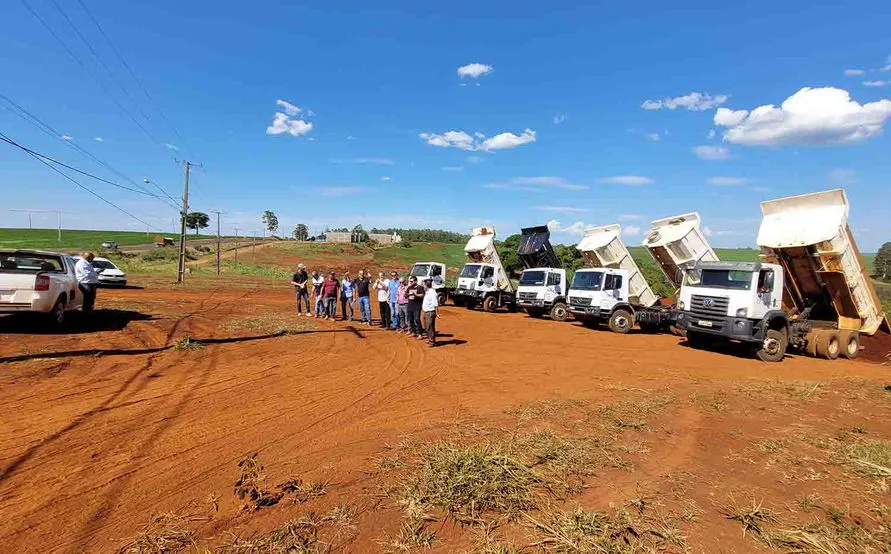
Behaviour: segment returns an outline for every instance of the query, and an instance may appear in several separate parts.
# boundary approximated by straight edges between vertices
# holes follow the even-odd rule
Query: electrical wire
[[[50,162],[58,165],[82,175],[116,187],[125,190],[167,202],[164,198],[158,195],[125,186],[84,171],[76,168],[28,148],[11,139],[0,131],[0,141],[4,142],[25,152],[46,163]],[[175,209],[179,209],[176,205],[171,205]]]
[[[76,185],[77,186],[100,200],[132,218],[133,219],[145,225],[149,228],[161,232],[161,230],[110,201],[100,195],[63,172],[46,161],[40,155],[21,146],[1,132],[0,133],[0,140],[21,148],[34,158]]]

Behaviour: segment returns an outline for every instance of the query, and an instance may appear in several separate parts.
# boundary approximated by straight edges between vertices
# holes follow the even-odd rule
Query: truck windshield
[[[420,277],[424,277],[428,276],[430,267],[429,264],[415,264],[412,268],[410,274],[411,276]]]
[[[64,268],[61,257],[48,255],[34,254],[19,254],[12,252],[0,253],[0,272],[9,273],[28,273],[51,272],[63,272]]]
[[[576,272],[573,278],[570,288],[573,289],[580,290],[599,291],[601,288],[603,277],[603,273],[599,272]]]
[[[479,274],[481,265],[477,264],[466,264],[463,268],[460,277],[465,278],[476,278]]]
[[[742,290],[750,290],[752,285],[752,272],[748,271],[711,269],[703,270],[691,270],[686,272],[685,277],[685,284],[706,287],[731,289]]]
[[[533,286],[537,286],[544,285],[545,279],[545,271],[531,271],[527,270],[522,273],[520,280],[520,285]]]

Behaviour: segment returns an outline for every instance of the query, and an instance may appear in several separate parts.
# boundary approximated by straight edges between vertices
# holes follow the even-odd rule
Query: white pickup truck
[[[0,250],[0,313],[42,313],[48,315],[51,323],[56,326],[61,326],[65,322],[66,312],[80,309],[82,305],[82,294],[78,288],[74,269],[75,261],[71,256],[59,253],[29,250]]]

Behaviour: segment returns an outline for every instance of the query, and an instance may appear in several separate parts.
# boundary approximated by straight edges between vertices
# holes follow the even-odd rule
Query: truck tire
[[[485,311],[490,312],[494,312],[497,308],[497,299],[493,296],[489,296],[484,299],[482,303],[482,307]]]
[[[840,346],[838,333],[832,330],[823,330],[817,332],[816,339],[816,352],[817,356],[832,360],[836,359],[840,353]]]
[[[633,316],[629,311],[620,308],[614,311],[610,317],[608,323],[609,328],[614,332],[622,334],[626,334],[633,328],[634,322]]]
[[[447,303],[448,299],[448,297],[447,293],[443,292],[439,292],[437,295],[438,304],[439,306],[443,306]]]
[[[756,349],[755,354],[759,360],[767,362],[779,362],[784,358],[788,343],[786,330],[768,329],[762,342]]]
[[[855,359],[859,354],[860,343],[859,342],[859,332],[855,330],[839,330],[839,342],[841,355],[848,359]]]
[[[49,315],[51,324],[53,328],[60,328],[64,325],[66,316],[65,305],[66,298],[64,294],[58,298]]]
[[[550,320],[562,322],[566,320],[568,316],[568,312],[567,308],[565,304],[561,302],[556,302],[552,307],[550,311]]]

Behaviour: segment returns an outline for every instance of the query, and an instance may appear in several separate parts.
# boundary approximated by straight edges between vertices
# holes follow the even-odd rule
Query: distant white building
[[[390,234],[380,233],[369,233],[369,239],[376,242],[380,244],[393,244],[401,242],[402,240],[401,236],[394,232],[395,233]]]
[[[361,242],[362,233],[352,232],[342,232],[328,231],[326,234],[326,242],[333,243],[346,243]],[[391,234],[381,233],[368,233],[368,239],[374,241],[379,244],[386,245],[398,243],[402,241],[402,237],[395,232]]]

